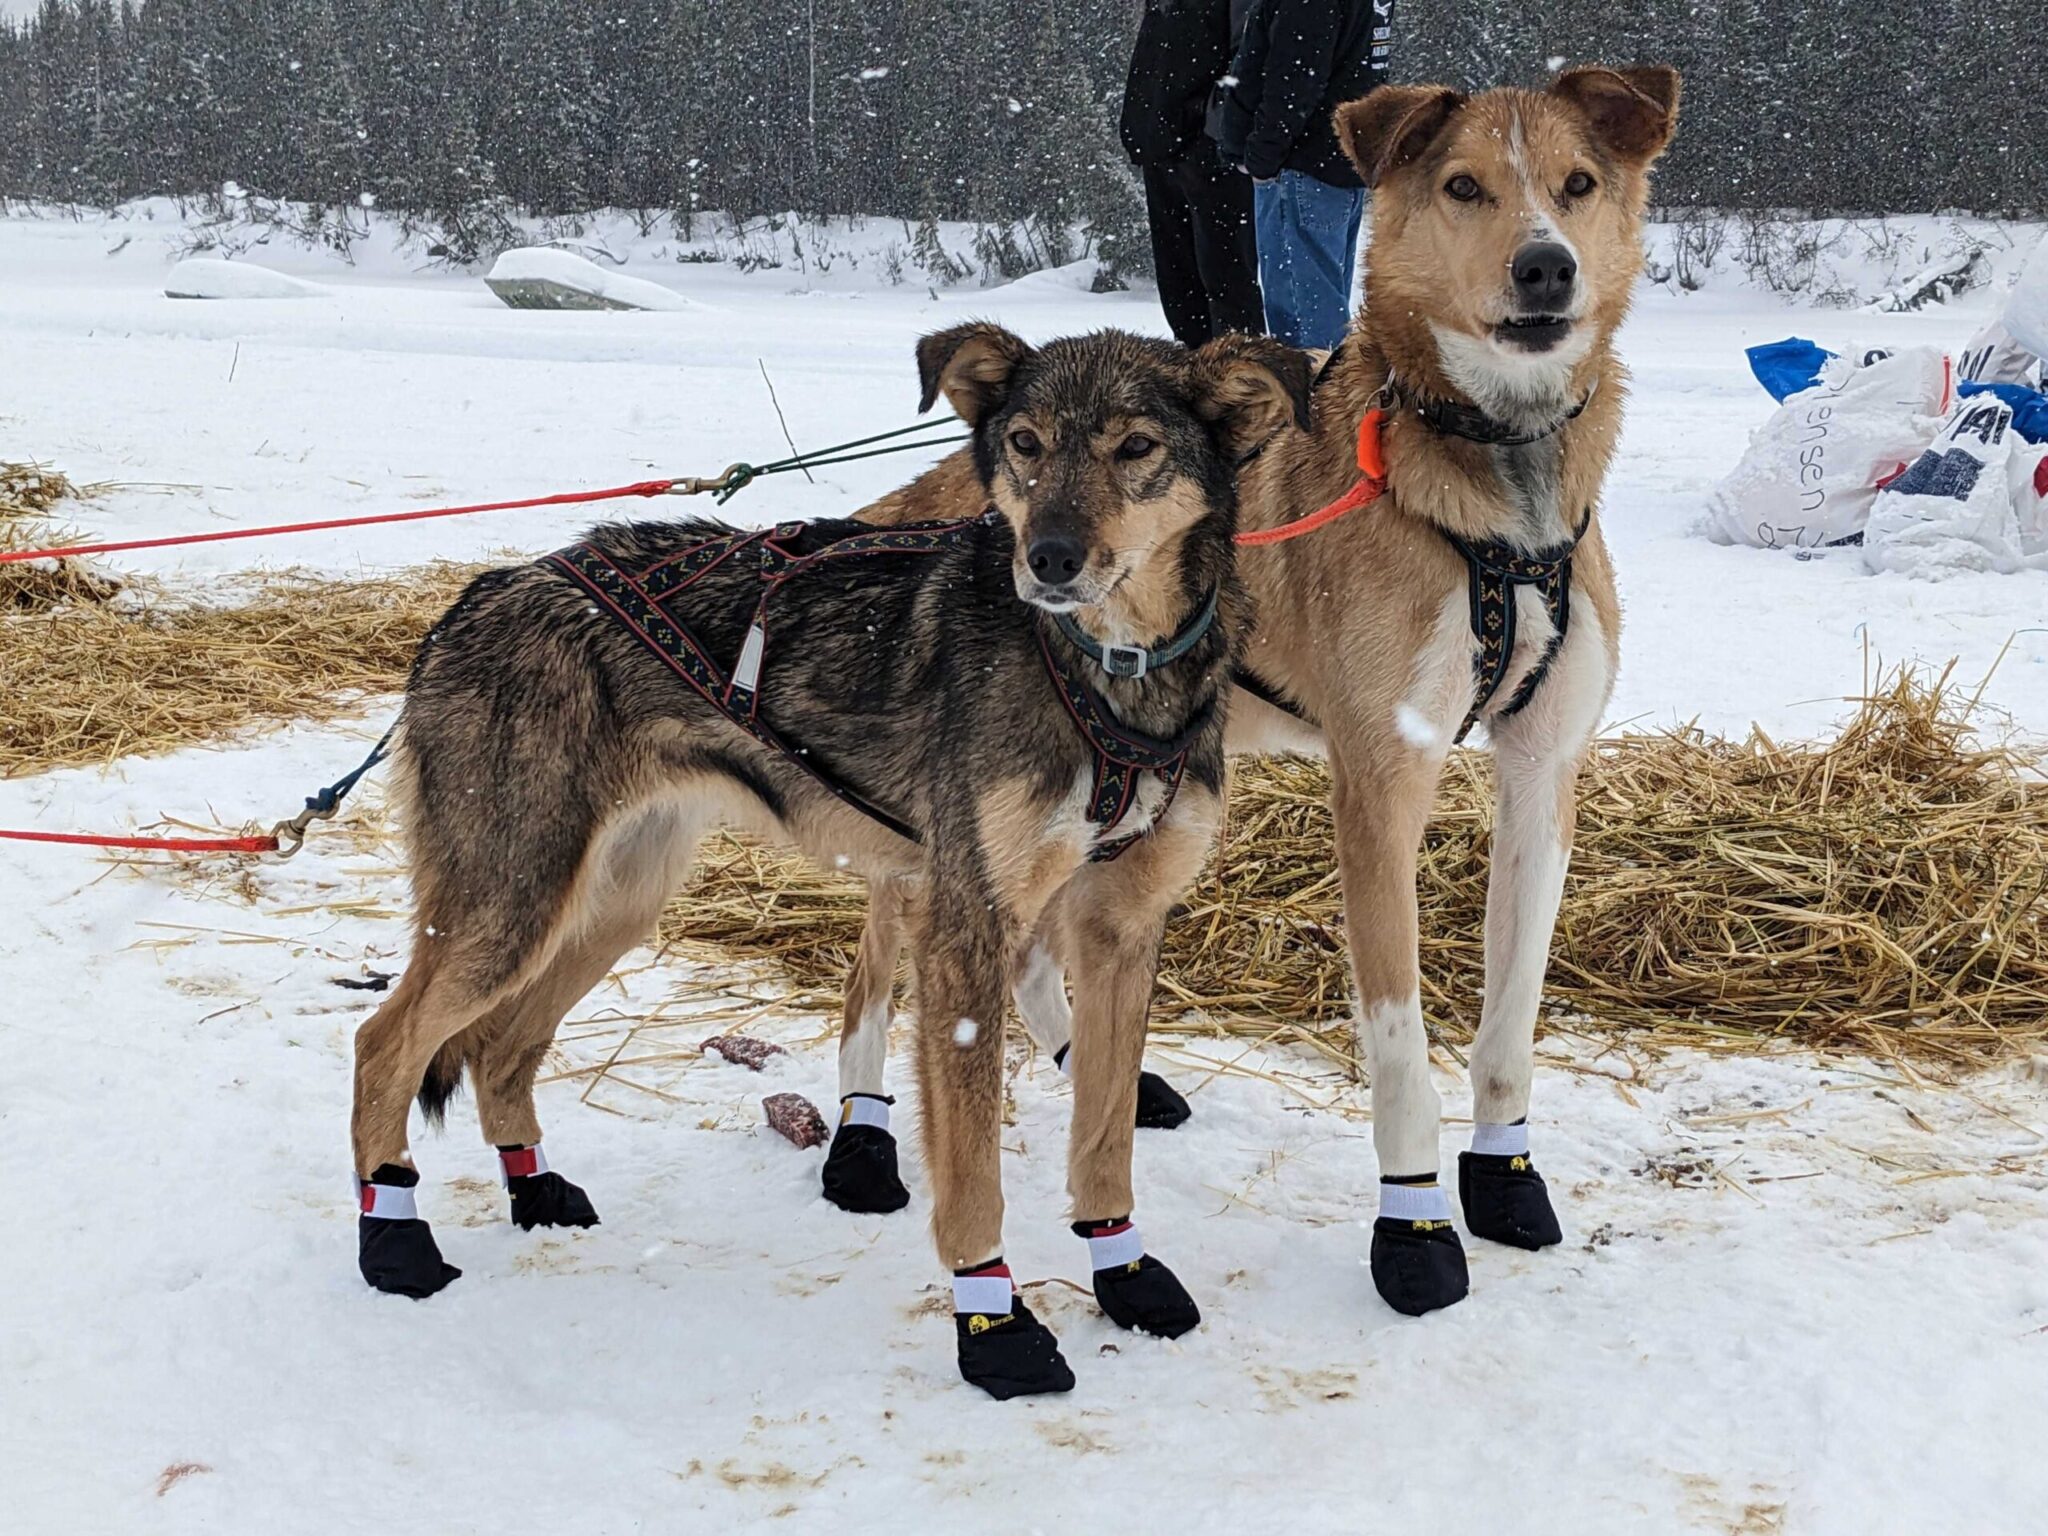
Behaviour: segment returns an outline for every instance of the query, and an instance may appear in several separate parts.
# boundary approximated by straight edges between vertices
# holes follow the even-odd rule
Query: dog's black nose
[[[1033,540],[1026,553],[1031,572],[1040,580],[1049,584],[1064,584],[1072,582],[1081,572],[1087,560],[1086,548],[1077,540],[1066,535],[1050,535]]]
[[[1568,248],[1555,242],[1538,242],[1522,247],[1510,264],[1516,295],[1526,309],[1537,312],[1551,312],[1566,305],[1571,297],[1577,273],[1576,259]]]

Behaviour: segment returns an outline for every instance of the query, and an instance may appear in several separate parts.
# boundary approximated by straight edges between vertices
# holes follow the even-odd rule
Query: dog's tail
[[[417,1093],[417,1101],[428,1123],[437,1127],[443,1124],[447,1106],[461,1088],[464,1068],[476,1043],[474,1027],[461,1032],[442,1045],[430,1062]]]

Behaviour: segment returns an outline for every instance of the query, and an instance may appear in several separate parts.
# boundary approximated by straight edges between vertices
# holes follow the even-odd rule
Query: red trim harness
[[[628,572],[587,541],[546,556],[542,562],[570,578],[728,721],[801,769],[837,799],[914,843],[921,840],[912,826],[829,771],[758,716],[759,668],[765,649],[769,601],[788,580],[827,561],[874,554],[935,554],[959,545],[984,518],[849,534],[810,552],[790,547],[812,527],[798,521],[751,533],[734,532],[703,541],[636,573]],[[730,672],[715,661],[693,633],[665,605],[728,560],[751,550],[765,585],[740,657]]]
[[[868,555],[933,554],[954,548],[993,520],[993,511],[974,519],[832,535],[815,549],[802,547],[816,526],[798,521],[751,533],[735,532],[705,540],[637,572],[627,571],[587,541],[549,555],[542,562],[568,577],[727,720],[803,771],[834,797],[912,842],[922,841],[917,829],[819,763],[759,715],[760,673],[766,650],[770,600],[788,581],[827,562]],[[1041,624],[1036,632],[1047,673],[1096,760],[1087,819],[1107,831],[1131,808],[1142,773],[1154,772],[1167,789],[1153,822],[1163,818],[1180,784],[1191,746],[1214,712],[1212,700],[1174,741],[1159,741],[1120,724],[1097,693],[1057,658]],[[735,558],[753,559],[765,584],[739,657],[728,671],[667,605],[715,568]],[[1145,834],[1138,832],[1099,843],[1089,855],[1092,862],[1112,861]]]

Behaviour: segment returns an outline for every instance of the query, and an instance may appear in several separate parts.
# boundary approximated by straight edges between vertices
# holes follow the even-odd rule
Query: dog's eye
[[[1593,190],[1596,184],[1593,177],[1588,173],[1582,170],[1571,173],[1564,185],[1565,195],[1576,198],[1585,196]]]
[[[1134,434],[1124,439],[1116,450],[1117,458],[1125,460],[1135,460],[1145,458],[1159,446],[1155,440],[1142,434]]]
[[[1476,201],[1482,194],[1482,189],[1475,179],[1468,174],[1460,174],[1453,177],[1446,183],[1445,190],[1453,199],[1463,202]]]
[[[1042,449],[1041,441],[1035,433],[1027,429],[1018,429],[1010,434],[1008,441],[1013,450],[1022,457],[1030,458],[1038,456]]]

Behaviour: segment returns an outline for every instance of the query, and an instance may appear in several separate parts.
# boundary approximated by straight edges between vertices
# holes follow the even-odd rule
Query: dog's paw
[[[1138,1128],[1168,1130],[1176,1129],[1190,1118],[1192,1112],[1187,1100],[1164,1079],[1149,1071],[1140,1071],[1135,1122]]]
[[[903,1209],[911,1198],[899,1175],[896,1143],[892,1134],[882,1127],[860,1124],[840,1124],[829,1146],[822,1177],[824,1198],[843,1210],[858,1214],[885,1214]]]
[[[1459,1195],[1467,1226],[1475,1236],[1533,1251],[1559,1243],[1563,1235],[1543,1178],[1526,1155],[1506,1156],[1464,1152],[1459,1157]]]
[[[1199,1307],[1172,1271],[1148,1253],[1133,1262],[1093,1272],[1094,1293],[1105,1314],[1120,1327],[1168,1339],[1177,1338],[1200,1325]]]
[[[584,1191],[555,1172],[550,1171],[532,1175],[511,1177],[507,1180],[510,1196],[512,1221],[524,1231],[537,1227],[571,1227],[586,1228],[598,1225],[600,1220]]]
[[[1020,1296],[1013,1296],[1010,1314],[955,1313],[959,1367],[963,1379],[999,1400],[1072,1391],[1076,1378],[1061,1353],[1055,1335],[1033,1315]]]
[[[1370,1269],[1376,1289],[1389,1306],[1405,1315],[1419,1316],[1454,1304],[1468,1295],[1469,1281],[1466,1259],[1456,1232],[1448,1222],[1414,1221],[1381,1218],[1375,1221],[1370,1252]]]
[[[359,1218],[359,1267],[364,1279],[377,1291],[420,1299],[436,1294],[463,1272],[443,1260],[428,1223],[418,1218],[393,1220],[364,1215]]]

